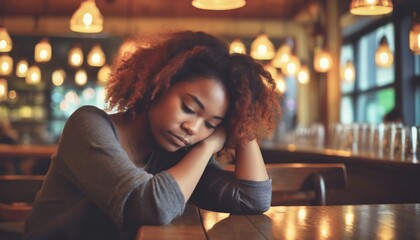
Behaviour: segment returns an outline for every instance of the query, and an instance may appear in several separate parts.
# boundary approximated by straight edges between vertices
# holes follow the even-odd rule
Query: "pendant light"
[[[267,34],[263,33],[259,34],[256,39],[252,42],[250,55],[255,59],[260,60],[270,60],[274,57],[275,53],[274,46],[272,42],[270,40]]]
[[[310,75],[309,68],[305,65],[301,65],[301,67],[299,71],[297,76],[298,80],[301,84],[305,84],[309,83],[310,79]]]
[[[28,63],[26,59],[23,59],[19,61],[16,66],[16,76],[18,77],[22,77],[20,78],[26,77],[28,69]]]
[[[392,66],[393,62],[393,54],[389,46],[386,36],[383,36],[380,41],[379,46],[376,51],[375,58],[376,65],[379,67],[388,68]]]
[[[108,64],[104,64],[106,65],[102,66],[98,72],[98,73],[97,77],[99,82],[102,83],[106,83],[108,80],[110,76],[111,70],[110,66]]]
[[[346,82],[353,82],[355,79],[355,68],[353,62],[349,60],[347,60],[345,64],[342,67],[341,65],[340,75],[342,80]]]
[[[5,75],[10,75],[11,71],[12,73],[13,65],[13,59],[8,55],[1,55],[0,58],[0,75],[7,76]]]
[[[329,71],[331,69],[332,65],[332,58],[330,53],[322,49],[317,49],[316,51],[315,49],[314,64],[314,70],[318,72],[324,73]]]
[[[283,68],[281,68],[283,74],[287,75],[288,76],[297,76],[297,75],[299,71],[301,66],[300,61],[298,57],[294,55],[292,55],[289,60],[285,63]]]
[[[8,91],[8,99],[11,100],[16,100],[18,96],[16,91],[15,90],[12,90]]]
[[[27,75],[25,79],[26,83],[30,85],[35,85],[40,83],[41,79],[41,72],[40,68],[36,65],[32,65],[28,70]]]
[[[381,15],[390,13],[393,11],[393,7],[392,0],[352,0],[350,4],[350,12],[355,15]]]
[[[51,59],[52,53],[52,49],[48,39],[44,38],[35,46],[35,54],[34,58],[36,62],[49,62]]]
[[[95,44],[97,45],[94,45],[90,52],[88,54],[87,58],[87,62],[90,66],[99,67],[103,66],[104,65],[106,60],[104,52],[103,52],[101,47],[99,44]]]
[[[103,28],[103,17],[96,5],[95,0],[87,0],[82,2],[79,8],[72,16],[70,22],[70,28],[72,31],[84,33],[97,33],[102,32]]]
[[[52,74],[52,83],[56,86],[61,86],[63,84],[66,77],[66,72],[62,69],[59,69],[55,70]]]
[[[13,47],[13,43],[9,34],[8,33],[7,29],[3,27],[0,27],[0,52],[9,52],[11,51]]]
[[[3,78],[1,79],[0,80],[0,101],[6,100],[7,98],[8,91],[8,87],[7,80]]]
[[[276,84],[276,89],[280,94],[284,94],[285,93],[287,89],[285,80],[283,76],[281,74],[277,74],[274,80]]]
[[[243,7],[246,3],[245,0],[192,0],[192,5],[197,8],[207,10],[228,10],[235,9]]]
[[[69,51],[68,60],[69,65],[75,67],[80,67],[83,63],[84,58],[83,56],[83,52],[80,46],[78,45],[76,45]]]
[[[414,12],[410,32],[410,47],[411,51],[415,54],[420,54],[420,15],[415,13]]]
[[[236,53],[241,54],[246,54],[246,47],[244,43],[238,38],[236,39],[235,39],[230,43],[229,50],[230,54]]]
[[[271,63],[274,67],[278,68],[282,68],[284,67],[283,65],[288,62],[292,54],[292,50],[290,45],[287,43],[285,43],[281,45],[276,52],[275,56],[272,61]]]
[[[75,82],[77,85],[82,86],[86,84],[87,82],[87,74],[85,70],[81,69],[77,71],[75,75]]]

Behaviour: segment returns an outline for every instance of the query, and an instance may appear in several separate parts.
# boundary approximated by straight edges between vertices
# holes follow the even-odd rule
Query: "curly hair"
[[[160,34],[150,39],[146,48],[139,47],[131,56],[119,60],[114,63],[107,89],[107,95],[106,99],[109,103],[109,108],[130,113],[137,113],[147,110],[155,98],[167,91],[170,86],[180,81],[193,81],[194,77],[212,77],[222,82],[228,91],[229,104],[228,111],[224,122],[227,133],[226,147],[231,147],[235,144],[242,143],[255,138],[259,140],[274,129],[279,112],[279,104],[275,90],[275,83],[269,72],[265,70],[264,66],[245,54],[230,54],[226,43],[213,36],[202,32],[182,31]],[[265,131],[261,131],[261,127],[265,127]]]

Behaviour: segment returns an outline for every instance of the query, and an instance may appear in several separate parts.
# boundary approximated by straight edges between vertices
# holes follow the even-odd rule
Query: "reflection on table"
[[[233,215],[226,213],[213,212],[201,209],[193,212],[192,205],[188,207],[186,213],[167,226],[144,226],[139,229],[137,239],[420,239],[420,204],[389,204],[387,205],[354,205],[332,206],[284,206],[272,207],[266,213],[259,215]]]

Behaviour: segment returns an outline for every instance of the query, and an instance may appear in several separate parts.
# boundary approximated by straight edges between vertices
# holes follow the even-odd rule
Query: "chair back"
[[[266,164],[267,171],[272,181],[272,205],[327,205],[326,192],[331,189],[345,188],[347,185],[347,173],[345,165],[341,163],[280,163],[276,164]]]

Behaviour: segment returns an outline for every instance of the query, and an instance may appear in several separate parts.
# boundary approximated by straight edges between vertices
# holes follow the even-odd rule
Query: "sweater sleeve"
[[[271,178],[265,181],[253,181],[238,179],[235,176],[233,172],[224,170],[221,167],[213,157],[209,163],[193,194],[191,200],[199,207],[215,211],[227,212],[235,214],[259,214],[268,210],[271,204],[272,186]]]
[[[165,224],[183,212],[185,205],[184,198],[176,182],[170,174],[164,171],[155,175],[148,174],[143,168],[139,168],[130,160],[118,141],[116,131],[107,114],[101,110],[91,106],[80,108],[68,119],[58,146],[56,159],[57,165],[61,166],[63,175],[86,197],[103,211],[120,227],[129,220],[138,222],[130,222],[131,225],[150,224]],[[123,214],[128,212],[131,214]]]

